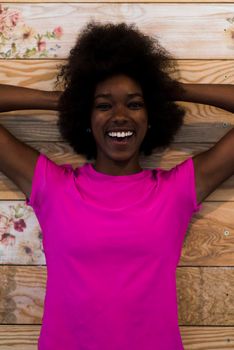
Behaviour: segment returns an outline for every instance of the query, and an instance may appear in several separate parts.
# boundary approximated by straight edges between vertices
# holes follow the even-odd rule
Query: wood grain
[[[215,326],[232,326],[234,323],[234,301],[233,297],[234,289],[234,267],[178,267],[176,271],[177,281],[177,295],[178,299],[179,323],[182,326],[186,325]],[[47,275],[46,267],[42,266],[33,267],[31,266],[0,266],[0,324],[40,324],[42,319],[45,290]]]
[[[85,3],[127,3],[125,4],[131,3],[129,4],[136,3],[177,3],[179,4],[184,3],[188,3],[188,1],[186,0],[143,0],[145,1],[139,0],[125,0],[127,1],[119,0],[110,0],[106,1],[92,0],[86,0]],[[64,1],[62,0],[30,0],[30,3],[49,3],[47,2],[54,3],[64,3]],[[202,3],[220,3],[221,4],[221,0],[203,0]],[[22,3],[22,0],[12,0],[11,3]],[[74,0],[73,3],[82,3],[85,1],[83,0]],[[233,0],[226,0],[222,2],[223,3],[233,3]],[[201,0],[193,0],[193,3],[201,3]],[[1,3],[7,3],[10,1],[8,0],[2,0]]]
[[[0,325],[0,350],[36,350],[38,349],[37,345],[40,332],[40,325],[16,325],[18,326],[10,325]]]
[[[180,329],[184,347],[184,350],[219,350],[234,349],[234,327],[204,327],[206,326],[200,327],[192,327],[180,326]]]
[[[12,60],[0,60],[0,83],[7,84],[17,85],[32,88],[48,90],[53,90],[53,87],[56,80],[56,76],[59,70],[59,67],[68,61],[65,59],[49,59],[37,60],[39,59],[28,60],[24,59],[20,60],[10,59]],[[179,80],[184,83],[234,84],[234,57],[233,55],[232,59],[221,60],[215,59],[198,59],[192,60],[181,59],[173,60],[178,64],[175,73],[171,72],[172,77]]]
[[[0,324],[37,324],[41,323],[44,301],[47,273],[46,268],[38,266],[37,267],[5,266],[0,266]]]
[[[180,326],[180,330],[184,347],[184,350],[220,350],[233,349],[234,345],[234,327],[206,327]],[[40,332],[40,325],[0,325],[0,350],[37,350],[37,345],[38,339]]]
[[[177,270],[177,284],[179,319],[180,325],[194,325],[198,326],[213,325],[234,325],[234,301],[233,297],[234,279],[234,269],[230,267],[179,267]]]
[[[202,210],[193,217],[186,234],[181,255],[179,266],[234,266],[234,218],[233,214],[234,210],[234,202],[211,202],[205,201],[202,205]]]
[[[32,38],[32,43],[25,40],[19,35],[15,42],[14,50],[11,50],[11,38],[2,48],[3,58],[51,58],[66,58],[74,44],[81,30],[91,18],[98,21],[116,23],[121,22],[136,23],[139,28],[147,34],[158,38],[162,45],[178,58],[186,59],[233,59],[234,42],[232,37],[233,27],[233,7],[232,3],[205,4],[181,3],[179,7],[176,3],[101,3],[47,3],[37,4],[5,3],[9,9],[17,9],[21,15],[21,22],[32,28],[36,35],[46,35],[46,32],[52,33],[59,24],[63,31],[63,35],[59,38],[48,39],[44,40],[43,48]],[[17,23],[16,31],[19,25]]]

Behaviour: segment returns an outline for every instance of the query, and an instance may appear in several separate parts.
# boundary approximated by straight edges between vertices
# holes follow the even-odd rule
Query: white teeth
[[[133,134],[133,132],[129,131],[127,132],[108,132],[108,136],[115,137],[120,137],[124,138],[122,137],[132,136]]]

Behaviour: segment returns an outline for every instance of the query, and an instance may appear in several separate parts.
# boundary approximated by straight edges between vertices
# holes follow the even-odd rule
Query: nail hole
[[[223,122],[222,124],[224,128],[228,127],[229,124],[227,122]]]

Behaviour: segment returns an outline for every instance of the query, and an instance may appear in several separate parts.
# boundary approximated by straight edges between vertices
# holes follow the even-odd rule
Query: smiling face
[[[111,77],[99,83],[96,87],[91,117],[91,128],[96,143],[97,151],[97,155],[95,167],[97,171],[115,175],[125,175],[137,172],[141,170],[139,163],[139,148],[146,134],[148,118],[142,90],[138,83],[126,75],[120,74]]]

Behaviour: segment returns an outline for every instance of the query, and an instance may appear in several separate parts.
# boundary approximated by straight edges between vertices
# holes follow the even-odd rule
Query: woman
[[[133,25],[119,24],[98,24],[91,21],[81,33],[58,77],[64,84],[64,91],[52,93],[10,86],[1,86],[1,111],[31,108],[59,110],[58,126],[62,136],[73,148],[75,152],[95,160],[75,169],[69,164],[57,165],[43,154],[16,139],[4,128],[0,127],[0,170],[17,184],[27,198],[27,204],[32,206],[41,226],[48,274],[43,320],[39,341],[39,350],[65,349],[72,350],[183,350],[178,324],[176,296],[176,267],[179,261],[184,237],[192,215],[201,208],[201,202],[225,180],[234,173],[234,130],[229,131],[214,147],[182,162],[171,169],[142,169],[139,163],[140,152],[148,155],[156,148],[167,148],[182,125],[185,111],[173,101],[179,100],[210,104],[234,112],[234,87],[230,85],[197,85],[181,84],[169,75],[175,67],[168,52],[155,40],[138,31]]]

